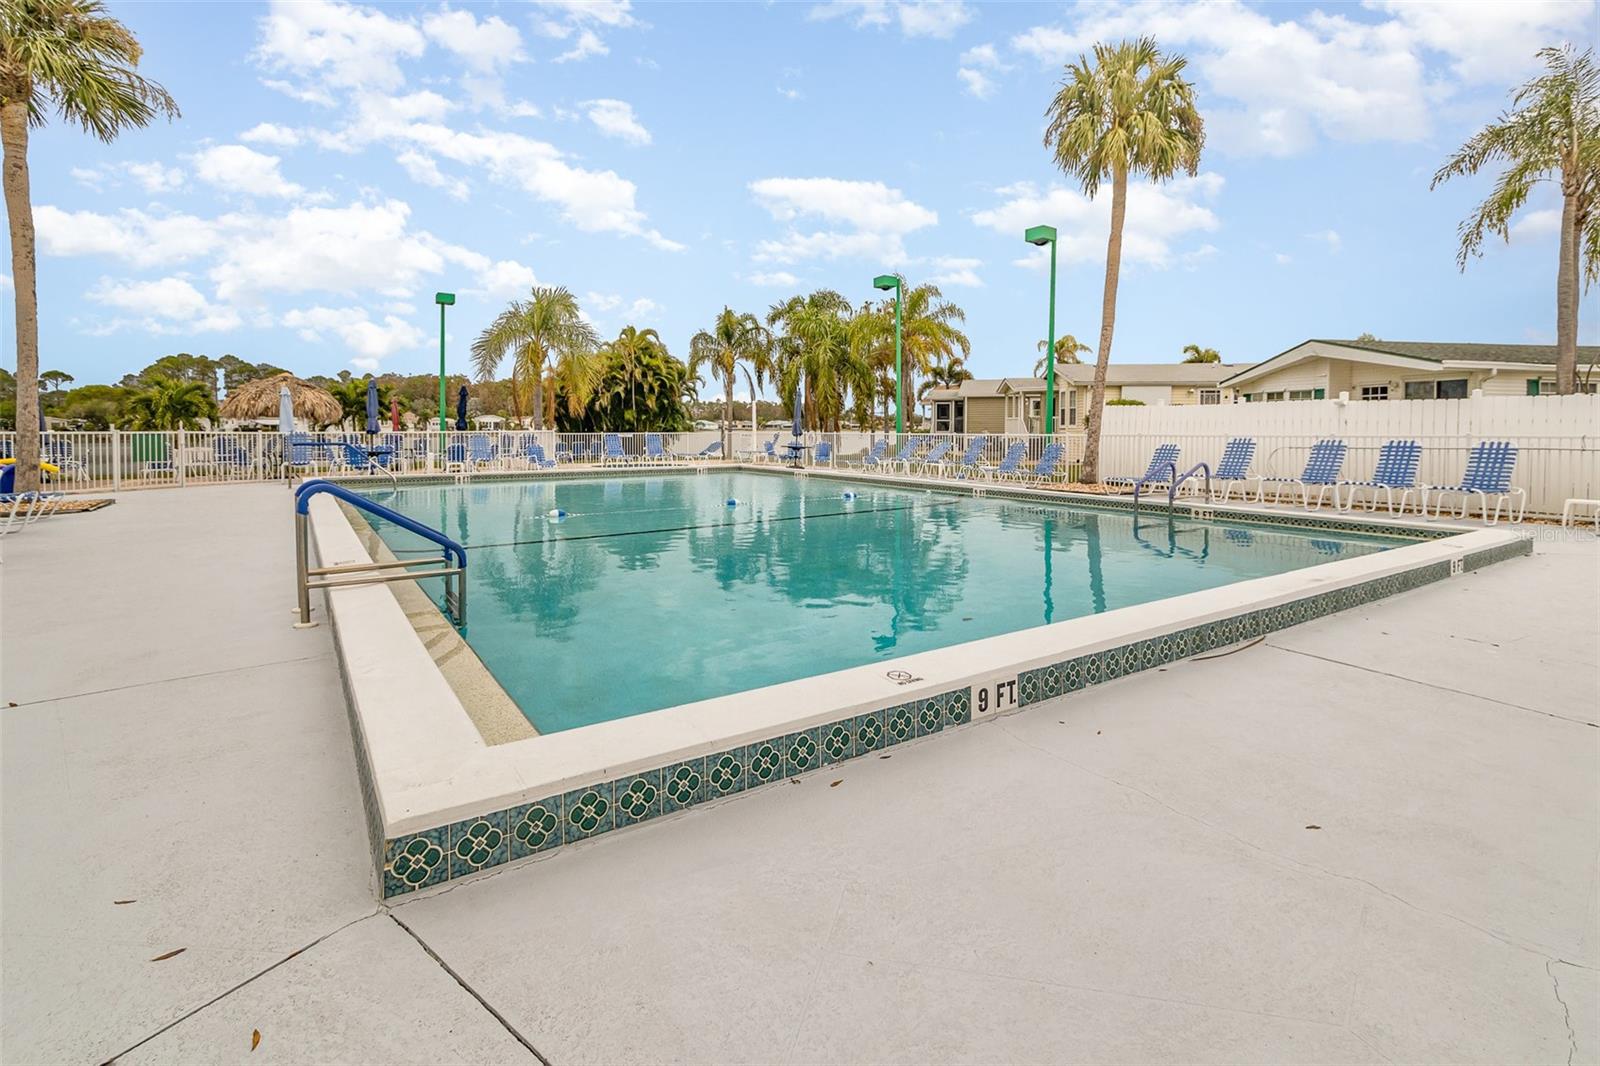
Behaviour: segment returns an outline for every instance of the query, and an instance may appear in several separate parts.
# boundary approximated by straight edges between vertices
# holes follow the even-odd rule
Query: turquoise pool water
[[[1398,546],[1403,540],[1077,509],[746,472],[420,485],[370,491],[371,498],[448,533],[468,548],[468,642],[538,731],[547,733],[896,657]],[[374,521],[386,544],[401,555],[437,550],[403,530]]]

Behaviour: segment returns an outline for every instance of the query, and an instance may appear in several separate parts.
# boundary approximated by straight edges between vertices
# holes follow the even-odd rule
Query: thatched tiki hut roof
[[[294,415],[316,426],[338,423],[344,415],[341,403],[329,392],[287,373],[248,382],[231,391],[220,408],[221,417],[229,419],[277,418],[279,411],[280,388],[288,385]]]

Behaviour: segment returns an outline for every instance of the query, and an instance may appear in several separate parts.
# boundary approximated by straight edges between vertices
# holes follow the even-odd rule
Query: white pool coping
[[[352,717],[370,776],[369,785],[383,839],[391,839],[687,759],[970,685],[978,688],[1013,680],[1024,670],[1416,569],[1526,539],[1520,532],[1494,528],[1478,530],[969,642],[904,657],[493,746],[485,743],[387,587],[371,586],[328,590],[327,611],[336,629]],[[312,543],[323,566],[370,560],[335,499],[323,494],[309,501]],[[888,671],[905,671],[911,682],[891,680]],[[973,705],[973,721],[995,716]],[[1071,504],[1057,495],[1040,501]]]

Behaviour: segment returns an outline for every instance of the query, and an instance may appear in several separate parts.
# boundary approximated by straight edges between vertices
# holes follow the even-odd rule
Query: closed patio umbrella
[[[278,395],[278,429],[280,433],[286,436],[294,431],[294,414],[292,397],[288,386],[285,384],[280,387]]]
[[[395,397],[391,399],[390,417],[392,430],[398,432],[400,429],[400,416],[398,406],[398,401]]]
[[[375,379],[369,378],[367,386],[366,403],[366,432],[370,435],[378,432],[379,406],[378,388]]]
[[[459,431],[464,431],[468,428],[467,422],[468,391],[465,385],[459,388],[457,407],[457,416],[455,428]]]

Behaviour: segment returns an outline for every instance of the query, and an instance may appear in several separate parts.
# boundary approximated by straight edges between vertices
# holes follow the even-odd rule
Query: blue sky
[[[469,340],[510,299],[536,283],[569,286],[604,336],[629,323],[656,327],[677,355],[724,304],[758,313],[789,293],[825,286],[867,300],[873,275],[899,269],[913,282],[935,280],[965,311],[978,376],[1029,371],[1045,327],[1047,276],[1021,230],[1050,222],[1063,234],[1057,331],[1096,338],[1110,193],[1090,204],[1053,167],[1041,143],[1042,115],[1065,62],[1096,41],[1146,32],[1190,59],[1209,133],[1199,177],[1133,189],[1113,360],[1174,362],[1187,342],[1218,348],[1229,362],[1260,360],[1306,338],[1372,333],[1391,339],[1553,342],[1556,196],[1550,191],[1530,202],[1508,246],[1497,243],[1462,275],[1454,265],[1455,227],[1490,179],[1462,180],[1430,193],[1429,176],[1448,153],[1506,103],[1506,89],[1531,74],[1538,46],[1600,36],[1594,3],[1288,5],[1111,3],[1013,6],[941,3],[363,5],[312,1],[284,5],[112,3],[146,47],[142,70],[173,92],[184,116],[104,146],[59,123],[35,134],[30,160],[40,244],[41,362],[87,381],[112,380],[166,352],[228,353],[309,373],[372,369],[416,373],[437,367],[437,288],[460,294],[449,323],[451,369],[465,369]],[[1600,341],[1599,300],[1585,299],[1582,340]],[[0,327],[10,352],[13,322],[8,300]]]

